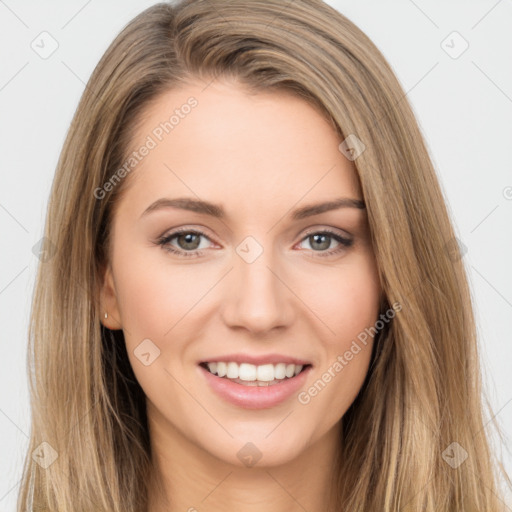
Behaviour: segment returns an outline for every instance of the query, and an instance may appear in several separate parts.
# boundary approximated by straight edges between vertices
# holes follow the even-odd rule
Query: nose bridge
[[[275,274],[279,275],[279,264],[276,257],[276,253],[271,246],[265,246],[253,236],[248,236],[236,247],[234,257],[234,268],[231,274],[230,288],[224,313],[226,322],[232,326],[241,326],[253,331],[264,331],[285,324],[289,321],[290,305],[287,295],[289,291]]]

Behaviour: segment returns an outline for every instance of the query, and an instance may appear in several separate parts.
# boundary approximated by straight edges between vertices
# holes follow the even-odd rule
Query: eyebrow
[[[151,212],[165,208],[175,208],[212,216],[216,218],[222,219],[226,218],[226,213],[224,209],[221,205],[202,200],[184,197],[186,198],[161,198],[152,203],[142,214],[141,217],[145,216]],[[291,215],[292,220],[298,220],[329,211],[344,208],[366,209],[363,201],[359,199],[349,198],[344,197],[321,203],[307,205],[294,210]]]

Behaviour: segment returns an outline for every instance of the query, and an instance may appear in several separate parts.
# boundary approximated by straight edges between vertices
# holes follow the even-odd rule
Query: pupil
[[[317,239],[319,238],[323,238],[324,240],[323,245],[322,242],[318,242],[322,246],[317,248],[321,249],[328,249],[330,244],[328,238],[329,240],[329,236],[324,234],[315,234],[317,235],[312,235],[313,240],[312,247],[314,248],[315,243],[317,243]]]
[[[198,243],[197,243],[199,239],[198,235],[193,233],[189,233],[182,235],[178,238],[180,242],[184,240],[185,244],[182,248],[192,249],[192,250],[197,248],[198,247]],[[195,243],[194,245],[193,238],[196,237]]]

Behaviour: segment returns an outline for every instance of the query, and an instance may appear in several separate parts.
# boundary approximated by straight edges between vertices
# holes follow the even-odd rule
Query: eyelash
[[[160,237],[157,241],[157,245],[161,245],[163,249],[180,257],[199,257],[203,255],[202,250],[188,251],[177,250],[170,245],[170,241],[179,235],[185,233],[199,235],[204,237],[210,240],[210,239],[207,235],[200,231],[194,230],[187,228],[180,228],[169,234]],[[312,251],[316,253],[314,257],[329,257],[337,254],[343,250],[350,247],[353,243],[352,239],[345,238],[331,230],[327,229],[325,229],[318,231],[312,231],[306,234],[301,240],[301,242],[313,235],[321,234],[325,234],[335,239],[341,245],[334,250],[318,252]]]

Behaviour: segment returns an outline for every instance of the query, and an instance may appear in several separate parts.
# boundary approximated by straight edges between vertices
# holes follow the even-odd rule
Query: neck
[[[191,441],[179,431],[167,423],[148,419],[150,425],[153,466],[150,482],[148,512],[195,512],[206,509],[210,512],[233,510],[240,512],[303,512],[307,510],[323,510],[327,512],[333,510],[336,490],[333,485],[335,472],[336,456],[341,448],[339,423],[313,445],[309,446],[296,457],[279,465],[265,466],[262,460],[252,467],[231,464],[218,458]]]

